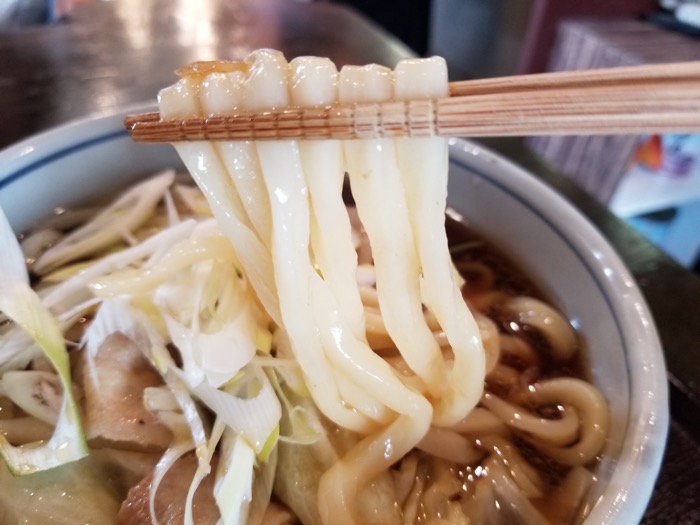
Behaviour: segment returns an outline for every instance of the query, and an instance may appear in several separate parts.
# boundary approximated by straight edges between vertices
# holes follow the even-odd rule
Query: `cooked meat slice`
[[[191,453],[180,458],[166,474],[157,491],[155,503],[155,512],[159,523],[171,525],[181,525],[184,521],[185,499],[197,467],[197,458]],[[149,502],[149,491],[151,486],[153,474],[152,473],[131,489],[118,514],[119,523],[131,525],[150,525]],[[214,477],[215,466],[213,465],[211,474],[204,478],[195,495],[193,503],[193,514],[194,522],[198,525],[215,525],[219,519],[220,515],[213,494]]]
[[[86,358],[81,362],[85,400],[85,425],[88,439],[98,439],[107,441],[113,447],[147,450],[164,449],[168,447],[172,438],[170,430],[156,419],[154,415],[146,409],[143,402],[144,388],[161,385],[163,380],[130,338],[118,332],[107,337],[95,356],[93,377]]]
[[[293,525],[299,522],[292,513],[285,507],[275,502],[271,502],[266,509],[262,521],[262,525]]]

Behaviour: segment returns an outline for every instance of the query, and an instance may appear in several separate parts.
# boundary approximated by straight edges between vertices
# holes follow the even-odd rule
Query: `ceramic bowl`
[[[628,270],[602,235],[568,202],[524,170],[472,142],[456,139],[450,142],[451,164],[449,195],[450,212],[487,237],[519,264],[541,289],[568,316],[586,341],[593,380],[609,400],[613,425],[594,491],[589,496],[590,513],[585,523],[628,525],[640,521],[658,474],[668,428],[667,385],[663,355],[649,310]],[[169,145],[142,145],[133,143],[123,128],[123,115],[152,109],[147,107],[132,107],[110,114],[80,120],[30,138],[0,153],[0,204],[18,233],[26,230],[57,207],[70,207],[113,192],[162,167],[182,165]]]

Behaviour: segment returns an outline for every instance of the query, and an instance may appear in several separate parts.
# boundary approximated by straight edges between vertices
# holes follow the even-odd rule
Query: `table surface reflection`
[[[133,103],[155,99],[158,90],[176,79],[174,72],[179,66],[197,60],[242,56],[255,48],[268,47],[283,50],[288,58],[301,55],[326,55],[339,65],[376,62],[390,66],[412,53],[407,47],[353,11],[329,2],[301,2],[286,0],[115,0],[89,2],[76,9],[66,21],[50,26],[26,26],[0,31],[0,147],[68,120]],[[672,424],[663,469],[643,522],[657,524],[700,523],[700,441],[697,421],[700,409],[700,280],[679,266],[566,179],[535,159],[517,139],[483,141],[486,145],[525,166],[576,204],[614,245],[634,275],[652,309],[665,348],[672,387]]]

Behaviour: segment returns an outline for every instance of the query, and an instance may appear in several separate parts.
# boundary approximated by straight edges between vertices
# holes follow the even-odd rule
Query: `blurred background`
[[[700,0],[305,0],[310,3],[334,3],[359,12],[418,55],[440,55],[446,58],[452,80],[530,73],[700,59]],[[521,141],[530,153],[560,172],[639,231],[683,266],[700,272],[700,137],[689,135],[655,136],[540,137]],[[70,23],[72,12],[83,4],[107,3],[111,0],[0,0],[0,31],[21,31],[22,27]],[[188,15],[190,31],[199,31],[198,17],[212,17],[211,2],[172,0]],[[138,17],[140,2],[114,0],[119,12],[130,10],[144,41],[147,21]],[[223,0],[234,12],[245,13],[245,0]],[[286,0],[291,6],[304,0]]]
[[[345,0],[396,36],[420,55],[441,55],[447,59],[452,80],[541,72],[700,59],[700,2],[675,0],[386,0],[380,3],[369,0]],[[526,141],[527,148],[560,171],[638,230],[682,265],[700,274],[700,135],[632,137],[540,137]]]

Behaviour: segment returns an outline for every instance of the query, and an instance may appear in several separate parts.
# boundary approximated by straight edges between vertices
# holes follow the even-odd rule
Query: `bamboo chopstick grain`
[[[586,70],[581,70],[501,77],[464,81],[451,82],[449,86],[450,96],[464,96],[484,94],[510,93],[528,91],[545,91],[549,92],[565,88],[579,88],[610,85],[626,85],[630,86],[651,82],[674,83],[688,80],[696,82],[700,79],[700,61],[675,63],[655,64]]]
[[[450,83],[450,97],[428,100],[394,101],[382,103],[337,105],[320,108],[290,108],[282,110],[192,119],[162,121],[156,112],[127,117],[124,122],[134,140],[144,142],[172,142],[194,140],[342,139],[412,136],[523,136],[528,135],[682,133],[700,132],[700,62],[680,63],[520,76]]]

